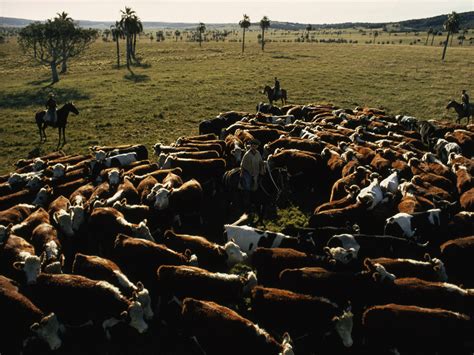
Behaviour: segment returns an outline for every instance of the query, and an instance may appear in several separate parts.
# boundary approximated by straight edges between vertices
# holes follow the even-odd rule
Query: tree
[[[433,29],[431,26],[427,32],[427,38],[425,44],[426,46],[427,44],[430,36],[433,32]]]
[[[306,29],[307,33],[306,38],[309,39],[310,31],[314,30],[313,29],[312,25],[310,24],[308,24],[305,29]]]
[[[377,38],[379,34],[378,31],[375,30],[374,33],[374,43],[373,41],[374,45],[376,42],[376,38]]]
[[[61,32],[62,31],[64,35],[63,38],[64,38],[62,43],[61,48],[63,52],[63,59],[61,63],[61,73],[67,73],[67,60],[68,58],[66,54],[67,52],[67,47],[66,38],[72,34],[74,30],[74,26],[73,19],[69,17],[67,13],[63,11],[62,13],[57,13],[57,15],[54,19],[54,21],[57,21],[62,28]]]
[[[178,30],[177,29],[174,33],[175,35],[176,43],[178,40],[179,35],[180,37],[181,32]]]
[[[270,26],[270,21],[267,16],[264,16],[260,21],[260,28],[262,29],[261,40],[262,51],[264,51],[265,41],[265,30],[269,28]]]
[[[116,42],[117,58],[117,68],[120,68],[120,57],[119,44],[119,40],[124,38],[124,34],[123,30],[119,21],[115,21],[115,25],[111,25],[111,31],[113,40]]]
[[[137,61],[135,55],[136,43],[136,39],[137,35],[143,31],[143,26],[140,20],[136,15],[135,11],[128,7],[125,7],[125,10],[121,10],[122,15],[121,16],[120,24],[123,30],[126,40],[126,49],[127,67],[130,71],[130,66],[132,63],[132,59]]]
[[[197,32],[199,45],[201,48],[202,44],[202,34],[205,32],[206,28],[205,24],[201,22],[200,22],[197,27]]]
[[[243,18],[240,22],[239,20],[239,25],[243,30],[242,50],[242,54],[244,53],[245,43],[245,36],[246,28],[247,30],[250,26],[251,25],[249,16],[245,14],[244,13]]]
[[[449,14],[447,19],[444,23],[443,26],[446,31],[447,29],[447,37],[444,43],[444,46],[442,56],[442,60],[444,60],[449,40],[451,34],[455,33],[459,30],[460,24],[460,20],[459,15],[455,12],[454,11],[450,14]]]
[[[23,51],[27,54],[31,55],[33,59],[42,64],[50,67],[52,75],[52,82],[55,83],[59,81],[59,76],[57,70],[57,66],[67,60],[84,52],[93,41],[97,38],[98,34],[96,30],[90,29],[82,29],[72,22],[67,22],[55,19],[53,20],[48,20],[44,23],[34,23],[25,27],[20,31],[18,42]]]

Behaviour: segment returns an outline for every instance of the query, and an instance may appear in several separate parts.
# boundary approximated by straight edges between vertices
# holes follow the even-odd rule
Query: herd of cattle
[[[57,352],[72,353],[89,345],[85,353],[94,353],[98,344],[126,344],[115,353],[175,353],[198,354],[471,354],[474,350],[474,186],[474,126],[418,120],[407,116],[391,116],[372,108],[341,109],[328,105],[289,105],[281,108],[260,104],[255,113],[229,111],[199,124],[199,135],[180,138],[172,145],[154,144],[154,159],[143,145],[91,147],[90,155],[68,155],[58,151],[38,158],[17,161],[15,172],[0,177],[0,310],[3,321],[0,354]],[[286,196],[300,196],[311,209],[308,227],[300,228],[290,225],[277,233],[243,225],[245,218],[232,223],[239,207],[223,178],[229,171],[238,168],[248,142],[258,138],[266,172],[277,191],[286,190]],[[274,181],[275,169],[285,174],[284,185]],[[269,193],[265,204],[273,204],[278,198]]]

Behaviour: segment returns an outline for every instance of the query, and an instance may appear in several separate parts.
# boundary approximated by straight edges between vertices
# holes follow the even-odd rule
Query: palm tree
[[[375,30],[374,33],[374,42],[373,42],[375,45],[376,38],[377,38],[379,34],[378,31]]]
[[[435,29],[432,34],[432,37],[431,46],[433,46],[434,40],[437,33],[437,32]]]
[[[454,11],[450,14],[449,14],[447,19],[444,23],[443,26],[446,31],[447,29],[447,37],[445,41],[444,46],[442,57],[442,60],[444,60],[450,35],[458,31],[460,26],[460,20],[459,15],[455,12]]]
[[[250,24],[250,19],[248,15],[244,14],[243,17],[244,18],[240,21],[239,22],[239,26],[243,29],[243,33],[242,50],[242,54],[244,53],[245,43],[245,35],[246,29],[250,27],[251,23]]]
[[[306,37],[308,41],[309,39],[310,31],[313,29],[311,24],[308,24],[305,29],[306,29],[307,33]]]
[[[202,46],[202,34],[205,32],[206,28],[205,24],[201,22],[200,22],[197,27],[198,39],[200,47]]]
[[[63,54],[63,59],[61,63],[61,74],[67,73],[67,60],[68,58],[66,54],[68,49],[66,45],[68,35],[66,34],[71,34],[74,28],[73,19],[64,11],[56,14],[58,15],[53,19],[61,24],[61,32],[64,34],[61,47]]]
[[[176,40],[177,42],[179,35],[180,37],[181,32],[178,30],[177,30],[174,32]]]
[[[267,16],[264,16],[260,21],[260,28],[262,29],[261,42],[262,47],[262,51],[264,51],[265,41],[265,30],[269,28],[270,26],[270,21]]]
[[[116,21],[115,24],[110,26],[113,40],[116,42],[117,58],[117,68],[120,68],[120,57],[119,44],[119,40],[124,38],[124,34],[123,30],[119,21]]]
[[[427,32],[427,38],[425,44],[426,46],[427,44],[430,36],[433,32],[433,29],[431,26]]]
[[[122,15],[121,18],[120,23],[125,35],[126,39],[127,66],[130,71],[130,65],[133,58],[136,62],[135,52],[136,44],[136,39],[137,35],[143,31],[143,26],[140,20],[136,15],[135,11],[128,7],[125,7],[125,11],[121,10]]]

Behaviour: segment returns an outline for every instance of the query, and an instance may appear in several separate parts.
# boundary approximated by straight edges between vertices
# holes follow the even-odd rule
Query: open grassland
[[[289,103],[329,102],[344,107],[363,105],[385,108],[389,113],[413,115],[423,119],[455,118],[454,112],[446,113],[445,106],[450,98],[458,98],[463,87],[473,93],[474,46],[448,48],[446,63],[440,61],[442,48],[438,46],[402,45],[299,43],[274,42],[268,44],[265,53],[261,52],[254,33],[246,47],[244,55],[240,54],[241,42],[204,42],[201,49],[197,43],[166,41],[158,43],[144,38],[137,44],[138,55],[143,59],[141,67],[133,67],[134,76],[124,67],[116,69],[115,43],[98,41],[80,58],[71,61],[68,73],[54,86],[48,86],[51,72],[46,68],[33,64],[32,60],[24,56],[14,40],[0,46],[0,112],[2,123],[0,127],[0,174],[11,171],[16,160],[27,157],[31,151],[42,154],[54,150],[57,143],[57,131],[47,128],[48,141],[40,146],[38,132],[34,120],[34,112],[43,107],[48,92],[55,91],[60,105],[69,100],[73,100],[80,111],[80,116],[70,116],[66,134],[68,142],[63,149],[67,154],[87,152],[89,146],[99,144],[142,143],[149,147],[156,142],[170,143],[182,135],[196,134],[199,121],[213,117],[220,112],[234,110],[255,112],[255,104],[266,99],[261,93],[264,84],[272,85],[274,76],[280,78],[282,87],[288,91]]]

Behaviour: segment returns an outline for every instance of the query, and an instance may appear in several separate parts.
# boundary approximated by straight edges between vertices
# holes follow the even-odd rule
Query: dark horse
[[[265,161],[266,166],[265,173],[260,179],[258,188],[255,192],[250,192],[250,201],[246,202],[255,206],[257,214],[260,220],[267,214],[272,212],[268,209],[275,208],[277,203],[285,196],[288,183],[288,177],[286,169],[278,168],[270,169]],[[240,216],[239,208],[246,209],[245,192],[239,189],[240,171],[240,166],[226,172],[223,177],[223,185],[228,198],[229,204],[236,213]]]
[[[53,125],[44,121],[46,110],[37,111],[35,115],[35,120],[39,130],[40,138],[40,142],[46,141],[46,137],[45,128],[49,126],[54,128],[58,128],[58,133],[59,137],[58,144],[59,149],[61,142],[61,133],[62,131],[63,141],[62,146],[66,143],[65,133],[65,129],[67,124],[67,119],[70,112],[72,112],[77,115],[79,112],[72,102],[68,102],[61,107],[57,111],[57,121],[55,125]]]
[[[467,119],[467,123],[468,125],[471,116],[474,116],[474,105],[472,104],[469,105],[469,111],[470,112],[466,113],[464,108],[463,105],[454,100],[450,100],[446,107],[446,109],[454,108],[457,114],[458,114],[458,118],[456,119],[456,123],[460,123],[462,118],[466,117]]]
[[[287,93],[286,90],[282,89],[280,89],[280,92],[276,95],[275,96],[274,89],[267,85],[267,86],[264,87],[263,94],[266,94],[271,105],[273,104],[273,101],[279,100],[280,98],[283,105],[286,104],[287,97]]]

